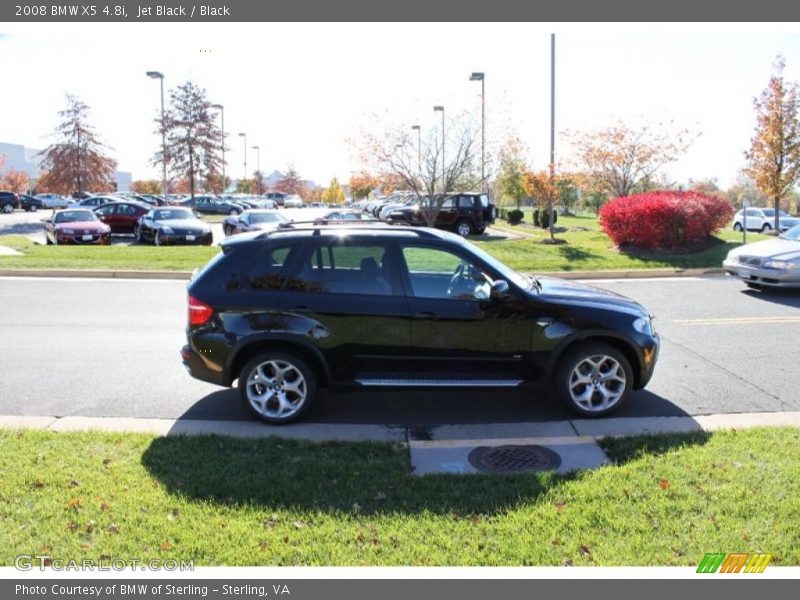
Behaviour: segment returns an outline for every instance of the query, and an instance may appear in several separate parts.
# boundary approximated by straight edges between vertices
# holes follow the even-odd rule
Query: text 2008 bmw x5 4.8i
[[[300,418],[313,405],[321,385],[405,388],[458,387],[511,388],[529,381],[551,381],[557,393],[572,410],[586,416],[605,416],[623,405],[631,390],[644,387],[651,379],[660,345],[649,314],[640,304],[616,294],[551,278],[533,279],[512,270],[460,237],[439,230],[381,225],[294,225],[271,232],[246,233],[224,241],[221,253],[202,269],[189,284],[187,344],[182,350],[183,362],[193,377],[228,387],[237,379],[242,401],[255,416],[269,423],[286,423]]]

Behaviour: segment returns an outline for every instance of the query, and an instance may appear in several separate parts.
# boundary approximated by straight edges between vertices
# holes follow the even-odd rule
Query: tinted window
[[[407,246],[402,251],[408,270],[413,296],[423,298],[465,300],[476,300],[489,298],[491,281],[481,268],[453,253],[437,248]]]
[[[458,199],[458,208],[472,208],[473,204],[473,199],[469,196],[460,196]]]
[[[117,214],[125,216],[134,216],[137,214],[137,210],[134,206],[130,205],[119,205],[117,209]]]
[[[184,209],[160,209],[162,210],[153,211],[153,216],[154,220],[178,220],[195,219],[195,215],[190,210]]]
[[[291,245],[280,245],[270,248],[250,269],[247,276],[247,281],[249,285],[257,289],[266,290],[279,290],[283,288],[286,281],[286,272],[291,262],[290,258],[293,254],[292,251],[298,247]]]
[[[65,211],[57,214],[55,218],[55,223],[57,223],[91,221],[96,221],[97,219],[95,214],[89,210],[76,210],[72,211]]]
[[[108,216],[113,213],[114,207],[112,206],[103,206],[105,207],[98,208],[95,212],[96,215],[104,216]]]
[[[480,200],[482,207],[487,208],[489,205],[489,200],[488,195],[483,194],[480,196]]]
[[[324,243],[315,247],[306,256],[288,285],[286,289],[317,293],[375,295],[391,295],[394,289],[399,289],[395,267],[389,249],[384,245],[372,243],[367,244],[353,243],[344,244],[332,243]]]

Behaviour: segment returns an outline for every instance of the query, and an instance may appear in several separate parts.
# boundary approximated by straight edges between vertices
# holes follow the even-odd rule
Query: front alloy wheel
[[[14,209],[13,205],[11,204],[5,204],[3,207],[3,212],[8,213],[12,213]]]
[[[282,424],[296,420],[306,411],[312,402],[316,392],[316,384],[313,372],[304,361],[294,355],[282,353],[270,353],[260,355],[245,365],[239,376],[239,388],[241,397],[247,407],[257,418],[272,424]]]
[[[579,347],[560,360],[556,375],[556,384],[560,396],[574,412],[587,416],[594,417],[606,415],[618,409],[624,401],[632,388],[633,373],[629,362],[623,354],[611,346],[597,343]]]

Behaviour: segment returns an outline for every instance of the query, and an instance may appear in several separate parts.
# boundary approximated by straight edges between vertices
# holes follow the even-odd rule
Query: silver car
[[[723,263],[726,274],[739,278],[752,288],[775,287],[800,288],[800,225],[796,225],[782,234],[776,239],[761,241],[739,247],[729,252]]]

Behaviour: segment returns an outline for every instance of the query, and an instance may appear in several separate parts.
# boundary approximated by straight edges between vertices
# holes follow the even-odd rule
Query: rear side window
[[[303,260],[299,268],[288,284],[287,289],[298,292],[371,295],[392,295],[395,283],[399,284],[396,275],[395,265],[388,248],[380,244],[348,244],[324,243],[315,247]]]
[[[482,207],[487,208],[488,208],[489,204],[489,199],[488,195],[484,194],[480,195],[480,200]]]
[[[472,197],[468,196],[460,196],[458,200],[458,207],[464,209],[468,209],[473,207],[473,202]]]
[[[250,268],[246,277],[247,283],[255,289],[271,291],[282,289],[286,281],[287,271],[290,264],[290,259],[296,252],[296,246],[289,244],[272,247],[259,258]]]

